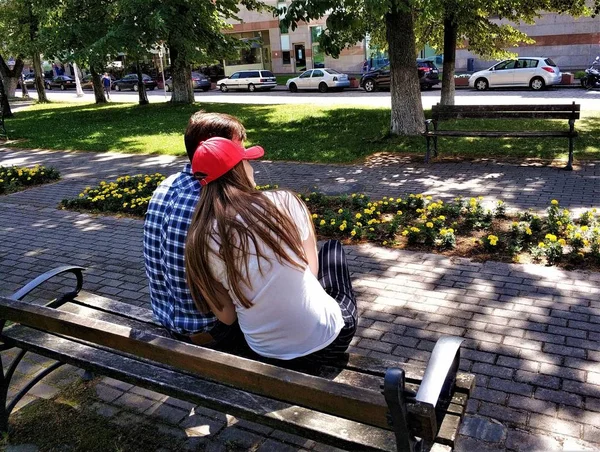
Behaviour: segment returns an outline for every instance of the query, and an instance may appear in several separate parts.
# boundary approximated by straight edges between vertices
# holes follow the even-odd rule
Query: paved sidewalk
[[[462,259],[362,245],[349,247],[351,270],[360,305],[361,325],[352,346],[355,352],[407,361],[426,361],[437,338],[444,333],[466,337],[460,368],[477,374],[477,386],[462,426],[457,450],[600,450],[600,273],[569,272],[549,267],[488,262],[484,264]],[[54,207],[63,197],[74,197],[86,186],[127,174],[163,172],[170,175],[182,166],[182,159],[154,156],[13,150],[0,148],[0,164],[32,165],[38,163],[57,167],[63,175],[62,181],[0,198],[0,293],[6,295],[36,275],[59,264],[69,263],[88,267],[84,288],[138,305],[149,304],[142,257],[142,221],[59,211]],[[436,163],[429,165],[388,161],[369,167],[262,162],[256,166],[257,183],[274,183],[297,190],[316,186],[329,193],[365,192],[375,197],[424,192],[440,197],[479,196],[505,200],[509,207],[543,210],[554,197],[571,210],[600,206],[600,164],[590,162],[572,173],[553,168],[492,163]],[[252,450],[332,450],[312,441],[290,436],[213,412],[105,378],[97,387],[99,401],[94,408],[107,416],[107,422],[151,422],[159,429],[188,440],[190,448],[206,446],[208,450],[225,450],[232,441]],[[33,392],[24,402],[55,395],[74,375],[67,369]],[[32,356],[19,375],[31,374],[35,366],[46,365]]]

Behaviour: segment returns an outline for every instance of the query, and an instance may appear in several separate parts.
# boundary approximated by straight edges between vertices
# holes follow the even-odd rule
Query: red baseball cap
[[[261,158],[264,154],[264,149],[259,146],[254,146],[247,149],[226,138],[218,137],[212,137],[200,143],[195,151],[192,162],[192,170],[193,174],[200,173],[206,176],[199,181],[204,186],[225,174],[243,160],[251,160]]]

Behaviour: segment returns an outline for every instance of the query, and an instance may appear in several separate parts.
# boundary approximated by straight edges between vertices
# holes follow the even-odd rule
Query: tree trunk
[[[107,100],[105,96],[100,75],[96,70],[93,64],[90,64],[90,72],[92,76],[92,80],[94,93],[95,97],[95,103],[100,104],[107,103]]]
[[[49,103],[46,93],[44,83],[44,78],[40,54],[36,51],[34,51],[33,56],[33,62],[35,78],[34,87],[35,85],[38,97],[38,103]]]
[[[443,52],[444,56],[442,81],[441,102],[442,105],[455,105],[455,81],[454,79],[455,69],[457,35],[457,26],[454,13],[456,12],[446,9],[444,19],[444,47]]]
[[[13,69],[9,69],[9,68],[2,56],[0,56],[0,75],[3,79],[5,92],[8,97],[12,98],[16,97],[16,91],[22,72],[24,66],[24,62],[20,56],[15,60],[15,64]]]
[[[386,14],[386,35],[389,48],[391,83],[391,133],[398,135],[418,135],[424,131],[424,114],[422,105],[416,60],[416,50],[414,26],[414,12],[410,6],[408,0],[402,0],[400,8]]]
[[[172,103],[187,104],[192,104],[195,102],[194,93],[191,81],[191,67],[186,60],[184,53],[180,52],[175,45],[169,47],[172,65],[172,69],[173,89],[171,100]]]
[[[0,76],[0,99],[1,103],[0,108],[2,108],[2,110],[4,118],[14,117],[13,116],[13,114],[11,110],[7,95],[6,94],[4,87],[4,82],[3,84],[2,76]]]
[[[148,100],[145,88],[145,86],[143,83],[143,76],[142,72],[141,67],[138,60],[138,62],[136,62],[136,70],[138,78],[138,89],[139,101],[139,105],[145,105],[149,104],[149,100]]]

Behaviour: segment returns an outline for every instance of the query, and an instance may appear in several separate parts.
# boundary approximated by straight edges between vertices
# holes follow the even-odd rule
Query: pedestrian
[[[105,94],[108,100],[110,100],[111,82],[112,82],[111,78],[107,72],[105,72],[102,78],[102,83],[104,91]]]
[[[186,272],[184,262],[184,248],[189,226],[201,193],[201,185],[193,176],[191,168],[191,160],[200,142],[215,136],[242,141],[246,138],[246,132],[242,124],[235,118],[225,114],[199,112],[191,115],[184,137],[185,146],[190,162],[185,165],[181,171],[164,180],[155,191],[149,203],[144,225],[143,249],[146,273],[149,280],[149,294],[154,317],[173,337],[186,342],[212,347],[233,350],[245,342],[237,324],[227,325],[221,322],[210,312],[201,312],[196,308],[186,281]]]
[[[226,324],[238,323],[250,348],[262,357],[295,362],[320,363],[343,355],[355,334],[357,322],[357,310],[346,258],[340,242],[333,240],[326,242],[318,252],[312,218],[305,204],[294,194],[287,191],[259,191],[256,187],[250,160],[262,157],[264,152],[258,145],[244,150],[242,139],[233,140],[216,137],[201,142],[192,158],[192,171],[202,184],[202,191],[188,234],[185,251],[186,276],[192,296],[199,310],[206,313],[213,312],[220,321]]]

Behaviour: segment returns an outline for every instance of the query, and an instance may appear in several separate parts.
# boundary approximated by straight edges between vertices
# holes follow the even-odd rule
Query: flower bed
[[[460,198],[447,202],[419,194],[413,194],[403,197],[385,197],[380,200],[371,200],[364,193],[345,196],[328,196],[318,192],[297,195],[309,206],[317,234],[321,238],[336,238],[348,243],[367,241],[390,247],[439,252],[445,254],[506,261],[528,261],[545,263],[549,265],[563,264],[580,267],[600,265],[600,223],[595,209],[588,210],[575,219],[568,210],[560,208],[558,200],[553,200],[544,218],[527,210],[507,217],[505,204],[499,200],[492,210],[483,207],[483,197],[466,199]],[[97,188],[88,187],[76,199],[62,200],[61,207],[99,212],[125,213],[143,217],[152,193],[165,177],[161,174],[120,177],[114,182],[101,182]],[[266,185],[258,188],[262,190],[277,188],[277,186]]]
[[[33,168],[13,166],[10,167],[0,166],[0,195],[11,193],[25,189],[29,187],[46,183],[60,179],[60,173],[54,168],[37,165]]]

